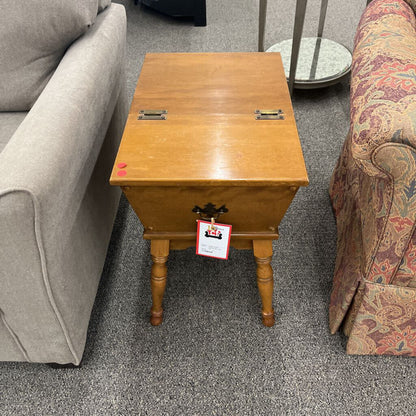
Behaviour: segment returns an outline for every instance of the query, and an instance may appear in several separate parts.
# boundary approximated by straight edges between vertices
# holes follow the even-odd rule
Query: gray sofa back
[[[90,26],[94,24],[97,14],[110,4],[111,0],[55,0],[51,1],[41,0],[1,0],[0,25],[0,111],[28,111],[41,93],[58,65],[68,47],[79,37],[85,33]]]

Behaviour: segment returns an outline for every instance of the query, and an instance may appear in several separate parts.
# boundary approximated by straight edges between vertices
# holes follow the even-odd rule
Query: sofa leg
[[[63,369],[67,368],[72,369],[77,369],[82,367],[82,364],[76,365],[72,363],[63,364],[55,363],[47,363],[48,366],[54,369]]]

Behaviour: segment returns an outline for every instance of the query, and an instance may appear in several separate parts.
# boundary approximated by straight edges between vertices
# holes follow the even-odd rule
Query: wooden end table
[[[146,55],[110,181],[111,185],[120,186],[144,226],[143,239],[151,239],[151,254],[153,261],[151,276],[152,303],[151,312],[151,323],[158,326],[163,320],[162,302],[166,285],[167,269],[166,264],[170,250],[187,248],[196,244],[196,219],[215,217],[218,222],[232,225],[231,245],[238,249],[252,249],[257,265],[257,281],[262,303],[262,318],[264,326],[274,325],[273,294],[272,241],[278,239],[278,226],[299,187],[309,184],[280,53],[168,53]]]

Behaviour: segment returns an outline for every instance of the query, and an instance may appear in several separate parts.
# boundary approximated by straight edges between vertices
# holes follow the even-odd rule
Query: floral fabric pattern
[[[373,0],[364,12],[359,24],[355,37],[352,68],[351,89],[351,117],[352,147],[353,155],[364,170],[373,175],[379,175],[379,171],[372,166],[371,159],[372,154],[376,147],[390,140],[393,136],[397,142],[416,144],[413,120],[412,116],[416,109],[416,64],[415,60],[416,40],[415,30],[416,20],[414,12],[404,0]]]
[[[355,354],[377,354],[416,355],[416,271],[416,235],[415,231],[416,207],[416,22],[414,11],[416,1],[392,0],[373,0],[363,14],[356,32],[352,66],[350,130],[331,180],[330,194],[337,222],[337,257],[329,310],[330,328],[333,334],[344,324],[344,331],[349,337],[347,352]]]
[[[416,271],[416,233],[413,233],[413,235],[406,252],[402,259],[398,270],[392,282],[393,285],[401,286],[416,287],[416,280],[414,274],[415,269]]]
[[[416,13],[416,0],[406,0],[406,1],[412,8],[415,13]]]
[[[353,320],[349,335],[349,340],[347,346],[347,353],[354,354],[407,355],[412,356],[416,355],[416,331],[414,320],[416,313],[416,289],[382,285],[363,281],[359,289],[360,295],[355,297],[351,315],[347,318]]]

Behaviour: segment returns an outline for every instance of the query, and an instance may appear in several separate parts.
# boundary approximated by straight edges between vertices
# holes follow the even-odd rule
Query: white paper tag
[[[197,234],[196,254],[221,259],[228,259],[232,226],[224,224],[214,223],[212,228],[211,222],[197,220],[198,225]]]

